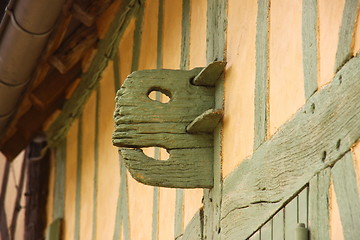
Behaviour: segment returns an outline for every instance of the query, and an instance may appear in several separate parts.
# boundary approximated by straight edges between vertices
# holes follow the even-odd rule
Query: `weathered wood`
[[[10,166],[11,165],[10,161],[6,161],[5,166],[3,170],[2,180],[0,196],[0,235],[2,240],[9,240],[10,238],[8,228],[6,211],[5,210],[5,201],[7,189],[8,181],[9,180]]]
[[[273,230],[273,221],[271,218],[268,222],[267,221],[263,227],[261,227],[260,232],[261,240],[270,240],[274,239],[272,237],[273,233],[272,228]]]
[[[304,223],[306,228],[308,225],[308,190],[308,186],[301,191],[297,197],[298,199],[298,223]]]
[[[202,214],[204,214],[202,209],[199,210],[199,211],[195,213],[195,214],[191,220],[186,227],[186,228],[182,236],[181,240],[202,240],[203,238],[203,224],[204,218],[203,220],[204,215]]]
[[[315,176],[310,182],[309,187],[309,223],[310,239],[314,240],[321,239],[330,239],[329,216],[329,199],[330,177],[330,169],[326,168]]]
[[[27,159],[27,153],[25,153],[25,155],[22,161],[22,163],[20,173],[20,178],[18,183],[17,184],[16,192],[16,196],[12,218],[10,226],[10,233],[11,239],[15,239],[15,235],[17,223],[18,216],[21,210],[22,210],[22,206],[20,205],[21,199],[23,195],[23,189],[25,180],[25,176]]]
[[[346,0],[344,8],[341,26],[339,32],[339,37],[338,44],[335,61],[334,72],[337,72],[352,56],[353,38],[353,34],[358,13],[359,0]]]
[[[44,236],[46,228],[46,209],[47,203],[48,189],[50,162],[50,151],[47,151],[44,157],[39,160],[33,161],[28,159],[27,176],[27,184],[25,196],[26,196],[25,223],[25,228],[24,239],[29,240],[35,240],[44,239]]]
[[[61,114],[47,131],[46,133],[48,136],[49,144],[53,145],[66,134],[73,120],[77,118],[82,111],[87,100],[101,77],[101,73],[105,68],[110,57],[113,55],[114,51],[118,46],[119,41],[123,33],[134,13],[138,7],[138,2],[134,0],[124,0],[119,8],[107,34],[98,44],[98,50],[91,65],[90,70],[82,75],[82,80],[79,85],[79,86],[75,91],[71,100],[67,101],[63,108],[63,110]]]
[[[349,152],[339,161],[338,161],[332,169],[332,176],[336,197],[338,203],[343,232],[345,239],[354,240],[359,238],[360,234],[360,230],[359,226],[360,220],[360,202],[357,181],[353,158],[351,152]]]
[[[97,40],[97,34],[95,28],[90,28],[84,27],[79,29],[78,29],[76,33],[72,34],[72,37],[65,41],[62,45],[53,56],[49,60],[52,65],[57,68],[60,73],[64,74],[72,68],[83,56],[83,54],[95,44]]]
[[[109,7],[113,0],[105,0],[107,1],[101,0],[98,0],[94,1],[90,1],[90,3],[86,4],[83,3],[78,1],[75,2],[72,7],[72,15],[79,20],[88,27],[93,25],[97,16],[101,14],[107,7]]]
[[[66,164],[66,137],[59,142],[59,143],[55,150],[55,173],[54,190],[53,213],[53,220],[64,217],[65,199],[65,180],[66,174],[65,170]]]
[[[213,132],[215,128],[221,120],[223,116],[223,112],[224,111],[220,110],[209,109],[197,117],[186,127],[186,131],[190,133],[211,133]]]
[[[305,98],[307,99],[317,90],[318,70],[319,70],[318,63],[318,0],[303,0],[302,3],[302,41],[304,73],[304,80]]]
[[[81,200],[81,188],[82,168],[82,147],[83,123],[83,115],[81,114],[79,118],[78,124],[77,147],[77,153],[76,174],[76,182],[75,203],[75,217],[74,236],[74,240],[78,240],[81,239],[80,236],[80,216],[81,204],[80,206]]]
[[[297,215],[298,211],[297,197],[294,197],[285,207],[285,239],[293,239],[295,234],[295,229],[297,225],[297,221],[298,217]]]
[[[36,104],[36,106],[42,109],[45,109],[60,97],[64,94],[65,90],[69,87],[73,80],[81,74],[81,68],[80,64],[77,64],[65,74],[60,74],[57,70],[51,71],[47,76],[45,80],[35,89],[33,91],[30,96],[31,100]]]
[[[48,227],[46,231],[46,235],[45,240],[60,240],[61,238],[62,225],[63,221],[61,218],[56,218]]]
[[[221,76],[224,71],[226,64],[226,62],[222,61],[216,61],[210,63],[194,78],[192,82],[194,85],[203,86],[207,86],[214,87],[216,82]]]
[[[247,237],[279,208],[311,179],[317,173],[336,162],[360,138],[360,128],[355,127],[360,121],[360,84],[360,57],[354,57],[336,74],[334,81],[312,96],[304,106],[295,114],[293,118],[283,125],[275,135],[270,140],[259,147],[250,158],[246,160],[229,176],[225,180],[224,184],[222,208],[222,239],[229,239]],[[337,146],[339,139],[341,144]]]
[[[284,224],[284,209],[281,209],[278,213],[277,212],[273,218],[273,240],[284,240],[285,233]]]
[[[270,0],[265,0],[263,1],[258,1],[258,10],[256,32],[256,66],[255,89],[255,109],[254,122],[255,120],[254,129],[254,149],[256,149],[266,140],[268,133],[268,99],[269,91],[268,93],[269,77],[269,27],[270,5]]]
[[[139,149],[120,148],[121,153],[125,160],[125,163],[131,175],[138,181],[147,185],[168,187],[189,188],[208,188],[212,187],[213,183],[212,173],[213,169],[212,160],[213,152],[212,148],[186,149],[177,149],[169,150],[170,156],[168,160],[156,160],[147,156]],[[188,159],[190,155],[192,158]]]
[[[176,189],[175,211],[174,228],[174,235],[175,239],[183,233],[184,225],[183,227],[184,215],[184,190],[182,189]]]
[[[261,235],[260,231],[258,231],[252,235],[249,239],[250,240],[261,240]]]

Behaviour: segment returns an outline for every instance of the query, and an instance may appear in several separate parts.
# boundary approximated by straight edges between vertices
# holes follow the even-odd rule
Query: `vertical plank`
[[[303,59],[303,65],[305,97],[307,99],[317,90],[318,74],[318,35],[318,0],[302,0],[302,37]]]
[[[308,224],[308,187],[305,187],[299,194],[297,197],[298,205],[298,223],[304,223],[307,228]]]
[[[219,239],[221,233],[220,220],[221,212],[220,214],[222,195],[222,160],[221,156],[222,130],[222,125],[220,122],[214,131],[214,187],[210,190],[204,190],[204,238],[213,239]],[[226,55],[225,51],[226,41],[227,13],[227,0],[222,1],[208,0],[207,5],[207,26],[206,31],[207,35],[206,40],[206,59],[207,63],[218,60],[219,61],[224,60]],[[224,79],[222,78],[217,81],[215,89],[215,108],[222,109],[224,104],[223,100],[224,98]]]
[[[330,169],[328,168],[319,173],[310,180],[309,187],[309,223],[310,239],[314,240],[321,239],[330,239],[329,232],[329,199],[330,177]]]
[[[94,172],[93,187],[94,185],[93,194],[93,199],[92,220],[92,240],[96,240],[97,222],[97,202],[98,196],[97,198],[98,190],[98,177],[99,155],[99,123],[99,118],[100,98],[101,100],[99,87],[97,87],[96,89],[96,93],[95,114],[95,125],[94,146]]]
[[[6,161],[2,177],[2,182],[0,196],[0,233],[1,239],[8,240],[9,238],[8,225],[7,216],[5,208],[5,201],[7,189],[8,182],[9,178],[10,168],[10,162],[6,160]]]
[[[174,236],[175,238],[182,234],[184,225],[184,190],[180,189],[176,189],[176,194],[175,211],[174,230]]]
[[[345,239],[358,239],[360,235],[360,230],[359,226],[360,220],[360,202],[356,176],[353,158],[351,150],[343,158],[338,161],[332,169],[332,175],[334,186],[335,191],[337,198],[343,230],[344,235]]]
[[[260,232],[261,240],[270,240],[274,239],[272,238],[273,232],[272,234],[273,226],[273,220],[271,219],[266,223],[265,224],[265,225],[261,227]]]
[[[273,218],[273,231],[272,229],[273,235],[273,240],[284,240],[285,233],[284,224],[284,209],[281,209]]]
[[[297,199],[296,197],[290,201],[285,207],[285,222],[284,226],[285,230],[285,239],[294,239],[294,237],[295,229],[297,225],[297,221],[298,217],[297,215],[298,211]]]
[[[359,0],[346,0],[345,3],[339,35],[338,47],[337,49],[334,70],[336,73],[343,65],[352,55],[353,39],[353,35],[355,27],[356,19],[357,19],[358,11]]]
[[[55,167],[54,165],[55,170],[54,193],[53,210],[53,214],[52,219],[62,218],[64,217],[65,197],[65,182],[66,172],[67,144],[67,138],[65,137],[59,141],[55,150]]]
[[[259,230],[253,234],[249,239],[250,240],[261,240],[260,230]]]
[[[258,12],[257,16],[256,37],[256,66],[255,89],[255,95],[254,138],[254,149],[256,149],[266,140],[268,133],[268,103],[269,67],[269,30],[270,22],[269,24],[270,10],[270,0],[265,0],[263,1],[258,1]]]
[[[81,114],[79,118],[78,125],[77,146],[77,153],[76,184],[75,207],[75,221],[74,236],[74,240],[79,240],[80,238],[80,226],[81,196],[81,188],[82,168],[82,142],[83,122],[83,115]]]

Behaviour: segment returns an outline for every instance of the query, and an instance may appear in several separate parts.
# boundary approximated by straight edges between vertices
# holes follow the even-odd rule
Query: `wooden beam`
[[[97,16],[101,14],[105,9],[109,7],[113,0],[96,0],[94,1],[86,1],[88,2],[82,1],[75,1],[72,7],[72,15],[79,20],[85,25],[89,27],[93,25],[95,21]]]
[[[331,83],[310,97],[306,104],[295,114],[293,118],[283,125],[279,130],[270,140],[259,147],[250,158],[246,160],[225,179],[223,193],[221,228],[223,239],[231,239],[236,237],[242,239],[247,237],[253,232],[277,210],[283,206],[289,198],[295,195],[296,191],[308,183],[311,178],[324,169],[332,165],[343,156],[360,137],[360,128],[355,127],[360,121],[360,84],[360,57],[358,56],[348,61],[335,76]]]
[[[0,235],[2,240],[9,240],[10,238],[8,230],[7,218],[6,216],[5,205],[5,201],[7,189],[8,182],[10,169],[10,164],[12,164],[8,161],[6,161],[4,170],[3,171],[2,182],[0,196]]]
[[[86,51],[92,47],[96,42],[98,38],[97,37],[96,29],[92,27],[93,28],[84,27],[80,27],[76,32],[72,34],[70,38],[65,41],[62,45],[56,52],[49,60],[52,65],[57,68],[60,73],[64,74],[80,61]]]

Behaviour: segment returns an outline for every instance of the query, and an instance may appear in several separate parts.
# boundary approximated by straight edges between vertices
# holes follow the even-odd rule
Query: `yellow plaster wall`
[[[303,75],[302,50],[302,0],[296,0],[290,1],[286,0],[271,0],[270,17],[270,29],[269,50],[270,54],[269,61],[269,71],[270,76],[269,87],[269,132],[270,136],[274,134],[280,126],[288,120],[305,102]]]
[[[65,169],[66,173],[65,182],[65,200],[64,219],[64,223],[63,236],[65,240],[70,240],[74,239],[75,219],[75,207],[76,185],[76,180],[77,158],[77,147],[78,125],[78,120],[75,120],[72,125],[67,135],[66,152],[66,165]]]
[[[333,183],[331,183],[330,188],[330,200],[329,204],[330,220],[330,239],[335,240],[342,240],[344,239],[343,234],[343,230],[342,228],[340,216],[339,209],[336,197],[336,192],[335,194]]]
[[[223,161],[223,177],[225,177],[247,156],[251,155],[253,150],[254,134],[254,98],[255,76],[255,46],[256,30],[257,2],[250,0],[243,1],[233,0],[229,0],[228,15],[227,54],[227,65],[225,75],[225,94],[223,126],[223,141],[222,145]]]
[[[93,209],[93,202],[94,180],[94,152],[95,130],[95,119],[96,97],[96,92],[93,92],[85,106],[84,111],[82,117],[82,154],[81,179],[81,183],[80,220],[80,235],[81,239],[91,239],[92,233],[93,232],[88,230],[93,228],[92,223],[93,219],[92,215]]]

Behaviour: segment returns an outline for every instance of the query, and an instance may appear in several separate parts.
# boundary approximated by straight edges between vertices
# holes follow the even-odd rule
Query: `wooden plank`
[[[360,234],[359,224],[360,222],[360,202],[356,175],[354,167],[354,163],[352,153],[350,150],[340,161],[338,161],[332,169],[332,177],[335,191],[339,208],[340,216],[342,224],[344,237],[345,239],[354,240],[359,238]]]
[[[278,213],[277,212],[273,218],[273,231],[272,229],[273,235],[273,240],[284,240],[285,233],[284,224],[284,209],[281,209]]]
[[[285,207],[285,239],[292,239],[294,238],[295,230],[297,223],[298,215],[297,217],[298,209],[297,197],[294,197]]]
[[[246,160],[230,175],[225,179],[223,192],[222,213],[222,230],[224,240],[239,235],[245,237],[249,235],[267,219],[301,188],[317,173],[336,162],[360,137],[360,128],[353,128],[360,120],[360,97],[358,93],[360,88],[357,83],[360,79],[360,57],[353,57],[336,75],[333,82],[312,96],[304,106],[286,123],[280,129],[269,141],[258,148],[250,158]],[[340,138],[341,143],[337,148],[336,146]],[[341,75],[342,82],[338,81]],[[238,194],[240,190],[242,194]]]
[[[261,233],[259,229],[258,231],[253,234],[249,239],[250,240],[261,240]]]
[[[114,53],[114,49],[118,47],[118,43],[132,16],[138,5],[137,1],[133,0],[127,0],[122,2],[112,23],[104,39],[100,40],[98,44],[98,50],[96,55],[93,60],[89,71],[83,74],[83,81],[80,82],[79,86],[75,91],[71,100],[67,101],[63,108],[62,113],[47,131],[48,138],[50,146],[54,144],[65,135],[74,119],[79,116],[86,102],[92,91],[97,85],[97,83],[101,77],[101,73],[105,68],[109,59]]]
[[[211,133],[213,132],[215,128],[221,120],[223,116],[223,111],[221,110],[209,109],[197,117],[186,127],[186,131],[190,133]]]
[[[140,49],[142,38],[142,30],[143,22],[144,10],[144,6],[140,6],[136,16],[135,24],[135,28],[133,40],[133,45],[132,64],[131,70],[132,72],[138,70],[139,68]]]
[[[77,165],[76,176],[76,185],[75,206],[75,223],[74,236],[74,240],[79,240],[80,238],[80,218],[81,204],[80,206],[81,200],[81,188],[82,168],[82,139],[83,133],[82,135],[83,129],[83,119],[82,114],[79,118],[78,125],[77,146],[77,162],[76,167]]]
[[[175,239],[183,233],[184,223],[184,191],[181,189],[177,189],[176,192],[175,212],[174,231],[174,235]]]
[[[273,231],[273,220],[271,219],[266,223],[265,224],[265,225],[261,227],[260,232],[261,240],[272,240],[273,238],[272,239],[273,234],[272,229]]]
[[[204,214],[202,209],[200,209],[194,216],[186,227],[186,228],[182,236],[181,240],[202,240],[203,238],[203,228]]]
[[[57,218],[49,225],[46,231],[46,235],[45,240],[60,240],[61,238],[61,233],[62,221],[64,221],[60,218]]]
[[[339,33],[339,37],[338,44],[335,61],[334,72],[337,72],[346,62],[346,61],[350,59],[352,55],[353,39],[353,34],[358,13],[359,0],[346,0],[343,12],[343,16],[341,25]]]
[[[298,223],[304,223],[306,228],[308,225],[308,187],[305,187],[299,194],[297,197],[298,205]]]
[[[65,171],[66,165],[66,138],[63,138],[58,144],[55,150],[55,172],[54,191],[53,214],[52,220],[53,219],[62,218],[64,217],[65,197],[65,179],[66,175]]]
[[[309,223],[310,239],[314,240],[321,239],[330,239],[329,222],[329,199],[330,177],[330,170],[331,169],[327,168],[317,174],[310,182],[309,189]]]
[[[221,76],[224,71],[226,65],[226,61],[217,61],[209,63],[192,81],[193,85],[214,87],[216,82]]]
[[[270,4],[269,0],[259,1],[258,4],[257,27],[256,40],[256,66],[255,89],[255,114],[254,119],[255,123],[254,128],[254,149],[256,149],[267,139],[268,135],[268,96],[269,74],[268,70],[269,64],[269,24]]]
[[[70,38],[64,42],[54,55],[49,59],[50,63],[56,68],[57,68],[60,73],[64,74],[77,64],[83,56],[85,52],[89,49],[96,43],[97,39],[97,34],[95,28],[84,27],[77,30],[76,33],[72,34]]]
[[[304,80],[305,98],[308,99],[317,89],[317,85],[319,73],[318,58],[318,32],[319,28],[318,23],[318,0],[303,0],[302,3],[302,36],[303,58]]]
[[[93,184],[94,188],[93,193],[93,199],[92,220],[92,240],[96,240],[97,222],[97,199],[98,189],[99,167],[99,128],[100,120],[99,122],[100,106],[100,91],[99,86],[96,90],[96,96],[95,117],[95,127],[94,148],[94,180]]]
[[[0,200],[0,233],[1,239],[6,240],[10,239],[9,233],[8,230],[7,218],[4,203],[5,205],[5,200],[8,182],[10,169],[10,165],[11,165],[10,161],[4,160],[6,161],[5,166],[3,172],[1,185]]]
[[[96,0],[98,1],[93,1],[87,2],[87,4],[82,3],[84,2],[75,1],[75,2],[72,7],[72,15],[76,18],[80,20],[81,22],[87,26],[90,26],[94,24],[96,17],[102,13],[112,2],[112,0]]]
[[[152,238],[153,240],[157,240],[159,237],[159,200],[159,189],[158,187],[154,187],[153,198],[153,206],[152,231]]]

